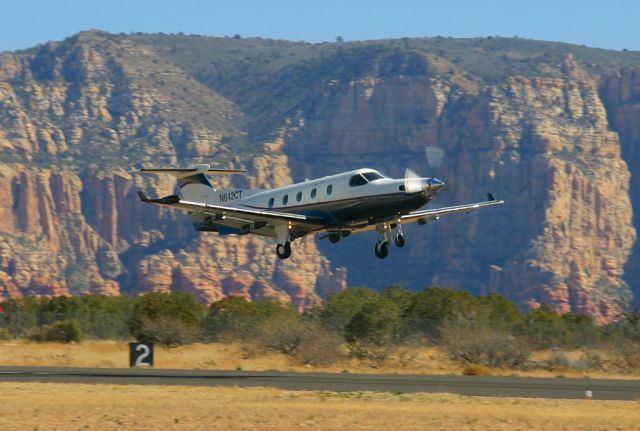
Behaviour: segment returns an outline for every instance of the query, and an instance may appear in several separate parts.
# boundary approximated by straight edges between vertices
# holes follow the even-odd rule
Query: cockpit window
[[[359,174],[352,176],[349,182],[350,187],[361,186],[367,184],[368,181],[362,176],[362,175]]]
[[[362,175],[369,181],[375,181],[380,179],[384,179],[385,177],[381,174],[379,172],[371,171],[372,172],[367,172],[363,174]]]

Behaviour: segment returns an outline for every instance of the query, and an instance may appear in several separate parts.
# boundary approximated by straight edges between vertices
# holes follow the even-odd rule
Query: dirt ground
[[[261,371],[269,370],[292,371],[312,371],[366,373],[452,374],[461,374],[465,367],[449,360],[437,348],[397,349],[384,364],[373,364],[360,360],[346,360],[328,367],[315,368],[292,362],[289,357],[276,353],[252,352],[236,344],[213,343],[215,344],[195,344],[172,349],[155,348],[155,368],[233,370],[237,369]],[[86,341],[77,344],[33,343],[20,340],[0,341],[0,366],[51,366],[117,368],[127,368],[129,364],[128,343],[119,341]],[[639,379],[639,374],[620,374],[610,370],[582,373],[572,370],[490,370],[491,374],[542,377],[575,377]],[[536,352],[532,359],[541,360],[548,356],[550,352]],[[581,351],[566,353],[570,359],[579,358]]]
[[[640,401],[604,401],[469,397],[446,394],[399,394],[364,392],[345,393],[289,391],[259,388],[215,388],[175,386],[91,385],[32,383],[0,383],[0,430],[164,430],[302,430],[315,429],[331,431],[357,430],[492,430],[575,430],[586,431],[605,430],[632,431],[640,428]]]

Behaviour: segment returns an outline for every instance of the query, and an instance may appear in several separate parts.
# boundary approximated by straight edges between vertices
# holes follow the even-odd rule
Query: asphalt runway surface
[[[474,396],[497,396],[572,399],[584,398],[587,390],[592,391],[594,400],[640,400],[640,380],[618,380],[479,376],[374,374],[265,372],[155,369],[132,368],[126,369],[33,367],[0,367],[0,382],[39,382],[62,383],[99,384],[178,385],[245,387],[269,387],[292,390],[335,391],[382,391],[399,393],[420,392],[442,392]]]

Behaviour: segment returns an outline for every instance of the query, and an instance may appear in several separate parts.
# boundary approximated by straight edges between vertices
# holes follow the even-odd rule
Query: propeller
[[[405,190],[409,193],[421,192],[427,184],[423,184],[423,179],[408,167],[405,171],[404,180],[404,184]],[[433,146],[425,146],[425,154],[428,167],[432,169],[439,169],[445,154],[445,151],[441,148]],[[429,180],[428,184],[429,188],[433,187],[437,190],[442,187],[441,183],[442,182],[434,178]]]
[[[405,191],[409,193],[413,193],[422,191],[422,181],[420,177],[413,171],[408,168],[405,170],[404,183]]]
[[[444,150],[441,148],[433,146],[426,146],[425,149],[427,163],[430,168],[439,168],[441,164],[444,157]]]

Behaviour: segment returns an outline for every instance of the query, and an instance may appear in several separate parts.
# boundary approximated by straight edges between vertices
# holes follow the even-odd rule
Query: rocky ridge
[[[346,287],[344,270],[332,270],[328,260],[318,253],[312,240],[304,242],[304,254],[285,263],[272,260],[272,242],[259,238],[238,237],[221,239],[212,235],[196,235],[186,217],[168,210],[141,204],[134,192],[140,188],[162,196],[173,192],[174,180],[166,177],[134,178],[125,168],[136,161],[175,164],[214,155],[220,164],[248,167],[257,173],[253,177],[238,180],[248,187],[272,187],[290,180],[285,154],[267,154],[242,162],[231,156],[222,139],[239,139],[236,118],[241,115],[232,103],[188,76],[185,72],[165,62],[158,72],[162,60],[145,48],[92,33],[82,34],[61,43],[49,43],[23,54],[0,55],[0,109],[0,145],[4,162],[0,167],[2,177],[0,291],[2,298],[24,295],[59,295],[89,293],[113,294],[172,289],[190,291],[207,303],[232,293],[252,298],[273,297],[291,302],[301,310],[321,301],[317,291],[326,293]],[[220,178],[217,184],[230,186],[229,178]]]
[[[503,84],[480,87],[454,72],[447,75],[415,73],[404,69],[402,75],[382,80],[373,69],[370,78],[343,83],[338,90],[328,87],[312,111],[298,113],[296,126],[288,129],[286,149],[299,177],[319,175],[328,163],[339,170],[365,161],[400,177],[399,167],[408,166],[421,173],[428,167],[424,159],[424,143],[445,150],[444,165],[432,170],[449,182],[451,190],[442,197],[441,205],[479,200],[478,188],[491,191],[507,201],[505,208],[484,214],[448,219],[436,228],[412,232],[407,254],[396,262],[409,268],[408,283],[438,284],[469,289],[479,293],[498,292],[527,307],[549,302],[560,312],[572,311],[590,314],[602,322],[614,319],[633,296],[622,275],[636,237],[629,191],[629,170],[621,155],[621,142],[608,125],[607,113],[599,95],[599,84],[569,55],[562,63],[537,77],[513,77]],[[378,265],[359,277],[392,283],[397,276]],[[429,57],[417,55],[404,61],[414,67],[423,60],[422,70],[432,70]],[[436,250],[437,259],[424,259],[429,250]],[[384,160],[385,152],[393,158]]]
[[[91,32],[24,51],[0,54],[0,216],[0,297],[12,297],[24,294],[135,293],[151,289],[191,291],[207,303],[231,294],[253,298],[272,297],[292,302],[299,310],[311,307],[328,294],[354,284],[380,287],[397,282],[417,289],[434,283],[479,293],[500,292],[527,308],[548,302],[559,311],[585,312],[602,322],[612,320],[629,301],[640,279],[632,264],[639,254],[636,246],[638,187],[628,187],[640,178],[638,147],[638,69],[615,66],[618,56],[607,53],[597,65],[591,51],[563,46],[544,46],[557,54],[537,54],[523,41],[518,56],[502,48],[508,40],[459,41],[425,40],[380,41],[369,44],[317,45],[267,41],[145,35],[137,37]],[[154,164],[188,164],[194,161],[248,168],[251,176],[215,178],[220,186],[271,187],[366,165],[399,177],[407,166],[419,173],[444,178],[448,187],[433,204],[444,205],[480,200],[488,190],[507,201],[506,206],[477,214],[456,216],[423,227],[407,226],[408,245],[380,263],[372,254],[373,239],[367,234],[346,239],[336,246],[309,238],[296,244],[292,259],[282,262],[274,257],[271,241],[253,237],[223,237],[194,233],[186,216],[139,203],[134,191],[142,189],[160,196],[174,192],[171,178],[131,176],[126,168],[139,161]],[[444,151],[442,165],[428,165],[425,160],[425,145]],[[471,47],[462,61],[457,57],[465,43]],[[632,54],[619,54],[626,64],[636,61]],[[492,57],[493,69],[483,66]]]

